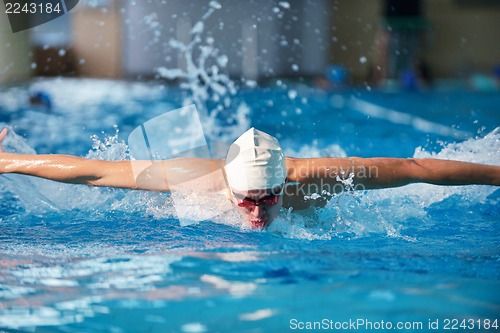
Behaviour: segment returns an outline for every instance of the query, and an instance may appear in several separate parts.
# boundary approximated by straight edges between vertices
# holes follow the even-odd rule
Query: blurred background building
[[[219,0],[221,8],[204,21],[204,43],[212,43],[228,58],[227,71],[232,77],[263,81],[277,77],[296,78],[320,78],[330,66],[334,65],[348,73],[343,79],[354,84],[374,84],[399,78],[409,70],[423,79],[438,78],[466,79],[475,73],[491,74],[494,67],[500,63],[500,45],[497,34],[500,29],[500,0],[255,0],[251,1]],[[191,29],[210,8],[209,1],[161,0],[142,1],[126,0],[82,0],[73,11],[55,20],[30,30],[13,34],[10,29],[2,1],[0,9],[0,82],[22,81],[32,76],[76,76],[131,79],[154,79],[157,67],[186,68],[186,62],[169,43],[172,38],[188,44],[192,37]]]

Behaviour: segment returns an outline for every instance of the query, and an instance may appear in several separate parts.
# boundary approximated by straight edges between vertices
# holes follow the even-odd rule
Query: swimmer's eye
[[[253,208],[254,206],[267,205],[272,205],[270,206],[277,204],[279,200],[279,195],[273,194],[267,195],[269,196],[264,197],[259,200],[249,199],[251,198],[246,198],[238,200],[238,205],[239,207],[248,208]]]

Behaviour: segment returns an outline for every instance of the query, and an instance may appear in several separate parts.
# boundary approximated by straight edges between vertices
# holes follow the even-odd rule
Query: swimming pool
[[[0,245],[0,329],[35,332],[269,332],[298,331],[319,323],[323,329],[353,329],[342,325],[355,321],[359,330],[372,331],[379,325],[403,323],[408,331],[429,331],[438,320],[439,330],[452,327],[452,320],[473,320],[474,332],[494,322],[500,312],[499,190],[490,186],[440,187],[418,184],[395,189],[346,194],[330,202],[326,208],[308,216],[283,211],[267,232],[256,232],[239,228],[236,220],[208,221],[181,227],[165,194],[63,185],[22,176],[0,176]],[[495,128],[500,125],[500,94],[463,92],[385,93],[362,89],[328,93],[298,84],[278,81],[267,87],[242,90],[233,98],[235,105],[246,105],[241,115],[251,125],[277,136],[288,154],[300,157],[325,155],[346,156],[440,157],[492,164],[500,164],[500,134]],[[28,141],[11,137],[5,146],[20,152],[67,153],[105,159],[123,159],[128,155],[123,141],[134,128],[149,119],[180,106],[184,97],[180,90],[158,84],[58,79],[37,81],[25,86],[0,89],[0,119]],[[29,91],[44,91],[52,97],[53,110],[28,105]]]

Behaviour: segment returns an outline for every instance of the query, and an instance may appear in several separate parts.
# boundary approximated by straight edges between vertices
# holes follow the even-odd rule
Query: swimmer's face
[[[270,225],[275,218],[276,218],[283,203],[283,196],[280,187],[276,189],[261,190],[239,191],[233,190],[233,195],[232,200],[239,213],[241,214],[245,221],[245,225],[254,229],[262,229]]]

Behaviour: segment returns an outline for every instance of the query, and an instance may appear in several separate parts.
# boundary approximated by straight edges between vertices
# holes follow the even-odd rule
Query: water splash
[[[118,125],[114,124],[113,127],[116,132],[112,135],[106,135],[103,131],[102,134],[105,135],[103,140],[100,139],[98,135],[92,135],[91,138],[93,142],[92,148],[88,153],[86,157],[90,159],[105,160],[126,160],[130,159],[128,147],[125,141],[118,139],[119,132]]]
[[[413,184],[408,186],[400,188],[388,189],[381,191],[372,191],[367,196],[372,200],[382,202],[386,202],[390,201],[395,212],[405,207],[404,213],[408,216],[415,214],[415,216],[422,216],[422,211],[434,204],[442,201],[454,195],[460,195],[463,199],[458,204],[467,205],[467,203],[474,202],[484,203],[491,194],[498,189],[492,186],[441,186],[425,184]],[[500,165],[500,130],[497,128],[483,137],[472,138],[462,142],[455,142],[444,145],[440,151],[434,152],[429,152],[420,147],[416,148],[413,158],[434,158],[455,160],[493,165]]]
[[[228,65],[228,57],[220,52],[216,45],[213,37],[204,38],[205,22],[215,11],[223,8],[217,1],[210,1],[208,10],[197,23],[195,23],[190,32],[191,40],[188,44],[173,38],[169,42],[169,46],[179,52],[186,64],[186,69],[161,67],[156,70],[160,77],[170,80],[179,80],[181,88],[189,92],[190,96],[184,101],[184,105],[195,104],[205,127],[206,134],[211,139],[217,139],[226,138],[233,139],[245,129],[251,126],[248,119],[249,107],[245,104],[240,104],[229,117],[221,117],[224,111],[233,107],[233,97],[237,92],[237,87],[227,74],[221,72]],[[215,108],[210,109],[209,103],[216,104]]]
[[[427,211],[435,205],[455,196],[461,200],[454,200],[453,204],[456,209],[466,209],[475,204],[487,204],[488,197],[498,189],[493,186],[441,186],[426,184],[413,184],[402,187],[367,192],[362,195],[360,202],[361,207],[369,207],[377,211],[381,218],[391,224],[395,225],[401,221],[413,219],[424,225],[428,222]],[[417,148],[413,157],[418,158],[431,158],[449,159],[494,165],[500,165],[500,134],[498,128],[485,136],[472,139],[457,143],[450,143],[446,145],[438,152],[427,152],[421,148]]]
[[[37,207],[41,207],[52,210],[56,209],[56,205],[47,197],[42,193],[34,190],[34,184],[38,181],[36,180],[13,174],[3,174],[0,181],[2,190],[10,192],[19,202],[21,207],[15,207],[24,209],[29,212],[33,202],[37,202],[38,203]],[[3,139],[2,146],[4,151],[13,153],[24,154],[34,154],[36,153],[26,142],[23,138],[17,135],[12,127],[6,124],[0,123],[0,128],[8,128],[9,131],[7,136]]]
[[[404,222],[412,220],[420,221],[423,226],[427,223],[427,212],[434,204],[443,202],[453,196],[459,196],[461,200],[454,200],[453,205],[464,209],[478,203],[488,204],[486,199],[498,189],[492,186],[440,186],[425,184],[414,184],[403,187],[368,191],[346,191],[339,195],[334,193],[325,208],[300,213],[292,214],[291,211],[283,212],[271,226],[269,230],[285,237],[315,240],[322,240],[336,238],[356,238],[365,237],[371,234],[384,234],[388,237],[400,238],[412,242],[417,240],[404,232],[408,227]],[[428,152],[419,146],[415,151],[414,158],[431,158],[450,159],[494,165],[500,165],[500,127],[483,137],[479,137],[461,142],[450,143],[443,146],[439,152]],[[305,145],[299,149],[300,154],[289,149],[288,153],[294,156],[309,157],[321,156],[324,152],[316,146]],[[328,193],[318,193],[310,196],[310,199],[324,198]],[[334,146],[329,148],[342,155],[342,150]],[[309,152],[309,156],[304,156],[304,152]],[[349,186],[349,180],[345,185]]]
[[[449,159],[495,165],[500,165],[500,127],[498,127],[493,130],[482,137],[475,137],[462,142],[455,142],[446,144],[442,144],[442,149],[437,152],[430,152],[421,147],[417,147],[413,157],[418,158],[434,158]]]
[[[26,154],[36,154],[35,150],[29,146],[25,139],[15,133],[15,131],[13,127],[9,125],[4,123],[0,123],[0,128],[8,128],[8,134],[2,142],[2,146],[4,151],[13,153]]]

